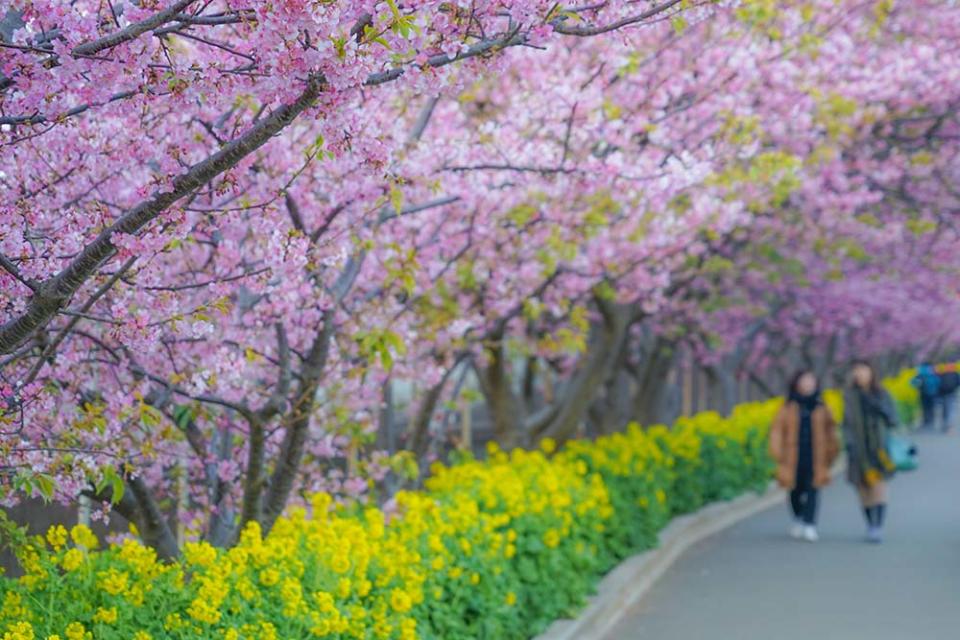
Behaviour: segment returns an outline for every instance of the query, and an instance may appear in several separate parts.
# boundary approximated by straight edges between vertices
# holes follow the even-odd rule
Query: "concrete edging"
[[[762,494],[748,493],[729,501],[712,503],[693,513],[675,518],[660,533],[657,547],[629,558],[610,571],[599,583],[596,594],[589,599],[587,605],[575,619],[559,619],[533,640],[601,640],[621,622],[633,607],[639,603],[680,556],[690,547],[758,513],[785,501],[787,492],[771,481]],[[846,459],[842,456],[831,471],[832,480],[836,481],[846,469]]]
[[[658,547],[627,559],[605,576],[598,586],[596,595],[591,597],[587,606],[575,620],[556,620],[545,632],[537,636],[534,640],[600,640],[622,620],[630,609],[646,595],[658,580],[686,550],[695,544],[755,514],[782,502],[786,493],[773,482],[764,493],[743,495],[730,501],[710,504],[691,514],[675,518],[660,533]]]

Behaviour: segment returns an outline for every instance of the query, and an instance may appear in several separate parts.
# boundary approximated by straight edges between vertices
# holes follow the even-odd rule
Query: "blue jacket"
[[[934,396],[938,394],[940,386],[940,377],[931,365],[921,365],[917,370],[917,374],[912,380],[912,384],[919,389],[922,395],[929,396]]]

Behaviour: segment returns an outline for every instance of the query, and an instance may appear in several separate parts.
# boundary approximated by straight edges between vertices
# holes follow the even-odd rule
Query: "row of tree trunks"
[[[750,379],[745,370],[750,343],[746,341],[716,363],[703,367],[689,364],[692,358],[673,342],[639,325],[641,319],[631,306],[597,302],[598,317],[592,325],[588,345],[578,364],[566,378],[550,369],[543,360],[527,357],[522,364],[522,373],[514,380],[514,364],[505,348],[502,333],[494,336],[488,347],[485,360],[474,364],[475,372],[496,439],[506,447],[528,446],[545,437],[562,442],[577,435],[600,435],[620,430],[633,421],[643,425],[670,423],[679,416],[709,409],[727,415],[737,403],[779,394],[790,374],[785,368],[761,379]]]

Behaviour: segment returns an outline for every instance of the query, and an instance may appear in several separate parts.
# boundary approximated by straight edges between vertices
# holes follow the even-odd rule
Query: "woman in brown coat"
[[[776,477],[779,483],[789,491],[790,506],[794,519],[791,536],[813,542],[817,541],[816,519],[819,489],[830,482],[832,465],[840,450],[835,421],[829,410],[821,400],[818,381],[814,373],[805,370],[797,373],[791,381],[786,401],[779,411],[771,427],[769,442],[770,453],[777,466]]]

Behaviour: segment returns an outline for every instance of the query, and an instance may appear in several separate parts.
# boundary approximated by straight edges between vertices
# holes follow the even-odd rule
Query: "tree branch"
[[[172,21],[176,20],[179,14],[197,0],[180,0],[169,8],[159,12],[140,22],[132,24],[123,29],[93,41],[79,45],[72,50],[72,55],[80,57],[91,56],[124,43],[135,39],[145,33]]]
[[[675,6],[680,4],[683,0],[668,0],[645,11],[639,14],[629,16],[607,25],[591,26],[566,27],[559,23],[555,24],[555,30],[560,34],[582,37],[594,36],[613,31],[636,24],[662,13]]]
[[[117,272],[94,292],[76,314],[71,316],[68,322],[48,345],[24,379],[22,386],[26,386],[33,382],[46,362],[53,357],[57,350],[93,306],[136,261],[136,257],[130,257]]]
[[[8,273],[24,285],[36,293],[38,287],[37,283],[24,277],[14,263],[1,253],[0,254],[0,266]]]

